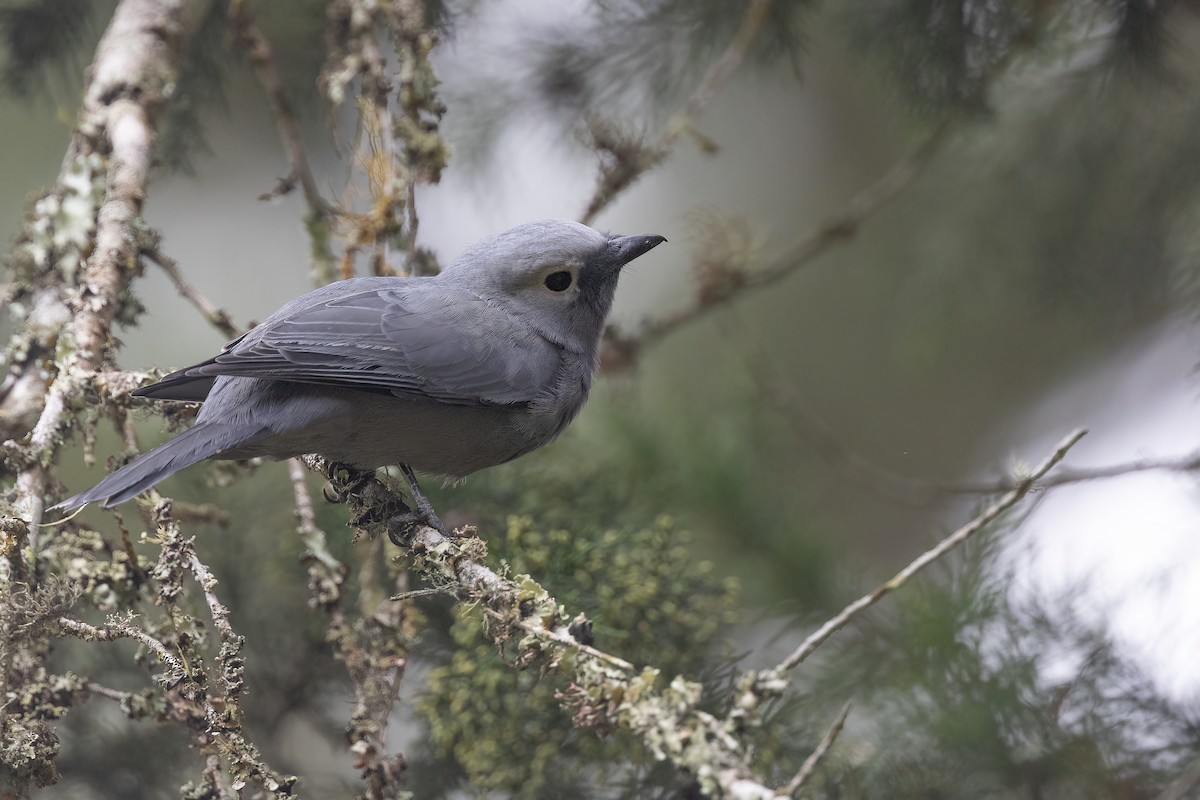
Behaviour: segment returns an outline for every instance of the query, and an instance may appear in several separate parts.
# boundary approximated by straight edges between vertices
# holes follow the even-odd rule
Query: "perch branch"
[[[576,711],[576,720],[603,721],[638,736],[657,759],[666,760],[695,776],[706,796],[718,798],[755,798],[759,800],[783,800],[784,796],[767,787],[749,768],[749,755],[737,737],[737,723],[717,718],[700,709],[701,686],[677,676],[663,687],[657,669],[638,669],[632,664],[581,641],[591,625],[582,614],[572,618],[564,607],[528,575],[502,577],[485,565],[486,547],[480,539],[465,536],[452,539],[427,526],[411,526],[400,497],[374,478],[346,496],[352,510],[351,524],[373,535],[386,535],[399,545],[414,573],[460,600],[479,603],[489,616],[488,634],[498,645],[519,637],[517,662],[526,665],[541,662],[549,667],[565,665],[574,686],[564,702]],[[305,455],[305,464],[336,483],[340,478],[324,458]]]

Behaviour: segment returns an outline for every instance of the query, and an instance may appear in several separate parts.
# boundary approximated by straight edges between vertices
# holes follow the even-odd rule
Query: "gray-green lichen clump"
[[[664,516],[652,524],[578,535],[568,530],[539,528],[528,516],[511,516],[502,537],[488,536],[493,557],[500,556],[517,576],[511,581],[516,593],[514,606],[497,611],[485,599],[478,605],[459,605],[450,633],[457,648],[448,663],[434,670],[419,708],[431,728],[431,743],[438,756],[453,759],[476,789],[508,792],[529,798],[567,792],[586,783],[595,763],[623,763],[651,769],[655,760],[677,760],[693,740],[692,776],[702,781],[702,733],[687,729],[696,722],[702,700],[702,685],[677,678],[665,685],[660,674],[697,673],[710,656],[722,627],[732,619],[737,595],[736,583],[717,577],[711,563],[694,559],[687,532],[678,529]],[[657,664],[657,669],[629,669],[545,634],[555,625],[571,628],[601,651],[615,652],[632,662]],[[594,620],[582,632],[579,619],[566,619],[567,607],[596,609]],[[560,575],[558,601],[528,575]],[[564,737],[573,724],[593,730]],[[516,624],[523,616],[540,624],[522,627]],[[636,736],[603,736],[624,728]]]

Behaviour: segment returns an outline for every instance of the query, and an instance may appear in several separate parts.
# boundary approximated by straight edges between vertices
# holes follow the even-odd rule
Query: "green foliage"
[[[1022,3],[969,3],[958,0],[867,0],[846,4],[841,11],[854,39],[865,52],[885,60],[889,76],[913,103],[922,110],[941,110],[954,107],[973,96],[990,75],[994,64],[1008,55],[1018,36],[1031,25],[1028,12]]]
[[[580,518],[574,531],[539,526],[528,516],[510,516],[501,536],[488,534],[491,556],[503,558],[512,572],[543,576],[545,585],[570,609],[587,609],[593,616],[596,646],[637,663],[655,664],[666,675],[710,673],[717,633],[734,617],[736,583],[721,579],[711,562],[694,559],[688,533],[676,529],[669,517],[661,517],[652,525],[602,530]],[[429,724],[431,744],[437,756],[448,757],[475,790],[500,791],[521,798],[611,796],[615,785],[632,780],[631,797],[647,796],[648,786],[633,777],[653,766],[641,745],[625,737],[601,738],[589,730],[575,730],[557,695],[566,688],[556,675],[541,676],[514,669],[481,632],[486,619],[478,607],[457,610],[451,631],[455,649],[446,663],[434,669],[418,708]],[[440,788],[422,787],[418,794],[432,797],[451,788],[444,784]]]
[[[23,97],[33,97],[36,92],[45,90],[44,77],[48,71],[78,68],[82,42],[96,31],[95,16],[97,6],[102,6],[100,13],[106,13],[111,3],[97,3],[92,0],[9,0],[0,6],[0,52],[5,56],[0,78],[7,90]]]
[[[1148,678],[1121,657],[1108,635],[1066,613],[1067,598],[1016,600],[1010,592],[1012,575],[1002,567],[996,538],[991,538],[900,593],[853,628],[853,632],[825,655],[814,688],[817,695],[854,698],[856,716],[871,722],[825,776],[829,796],[976,798],[1114,798],[1153,795],[1200,753],[1200,707],[1164,700]]]

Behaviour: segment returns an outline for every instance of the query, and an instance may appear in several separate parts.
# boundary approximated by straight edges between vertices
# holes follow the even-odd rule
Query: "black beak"
[[[618,270],[633,260],[643,255],[658,245],[667,241],[662,235],[634,235],[630,236],[616,237],[610,239],[603,253],[602,258],[605,263],[612,268]]]

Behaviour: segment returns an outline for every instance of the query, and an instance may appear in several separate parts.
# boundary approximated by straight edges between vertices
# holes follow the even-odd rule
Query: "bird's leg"
[[[421,489],[413,471],[407,464],[400,464],[399,468],[407,483],[414,503],[417,518],[422,522],[437,530],[444,535],[450,536],[445,526],[437,515],[431,503]]]

